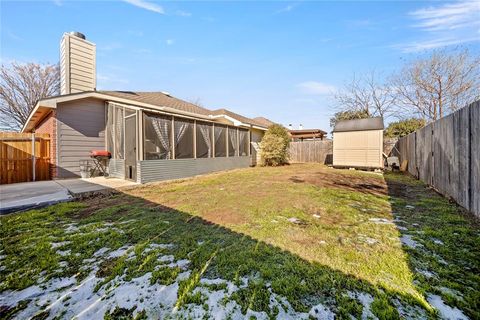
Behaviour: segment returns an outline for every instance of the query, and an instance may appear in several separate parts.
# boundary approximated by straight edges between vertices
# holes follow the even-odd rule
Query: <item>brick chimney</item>
[[[96,89],[96,45],[86,40],[86,37],[82,33],[76,32],[63,33],[60,45],[60,58],[61,80],[61,95],[86,91],[92,91]]]

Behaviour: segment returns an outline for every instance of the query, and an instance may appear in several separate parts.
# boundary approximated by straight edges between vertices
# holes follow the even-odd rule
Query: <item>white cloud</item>
[[[63,4],[62,0],[52,0],[53,3],[57,6],[62,6]]]
[[[177,10],[176,13],[176,15],[184,17],[188,17],[192,16],[192,13],[180,10]]]
[[[401,44],[394,45],[395,48],[399,48],[405,52],[413,52],[438,48],[455,45],[480,41],[479,31],[480,25],[480,1],[475,1],[464,0],[456,2],[421,8],[407,14],[415,21],[412,27],[421,31],[417,35],[422,40],[416,40]]]
[[[471,42],[478,41],[479,39],[477,36],[472,38],[442,38],[430,40],[421,41],[417,42],[413,42],[406,44],[400,45],[394,47],[401,47],[402,51],[407,53],[416,52],[432,49],[440,48],[453,45],[458,45]]]
[[[300,89],[300,91],[307,94],[320,95],[326,95],[331,94],[336,91],[336,87],[332,85],[320,82],[312,81],[307,81],[299,84],[298,83],[296,87]]]
[[[167,45],[173,45],[174,44],[174,40],[172,39],[167,39],[166,42]]]
[[[480,2],[476,1],[462,1],[454,3],[446,4],[441,6],[424,8],[410,12],[409,15],[419,22],[413,26],[430,31],[451,30],[466,27],[473,27],[480,24]]]
[[[122,0],[128,3],[138,7],[144,9],[161,14],[165,14],[164,8],[155,3],[153,3],[143,0]]]
[[[298,4],[290,4],[284,7],[279,10],[276,11],[275,14],[283,13],[292,11],[297,5]]]

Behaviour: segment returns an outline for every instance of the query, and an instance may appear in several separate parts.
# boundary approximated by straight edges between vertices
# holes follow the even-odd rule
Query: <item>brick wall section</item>
[[[52,110],[42,122],[36,127],[35,132],[38,133],[46,133],[50,134],[50,175],[52,179],[57,178],[57,161],[56,157],[57,143],[57,126],[56,111]]]

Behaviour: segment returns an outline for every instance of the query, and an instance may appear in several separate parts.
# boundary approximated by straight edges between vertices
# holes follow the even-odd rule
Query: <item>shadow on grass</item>
[[[168,315],[176,308],[181,310],[193,305],[203,305],[205,298],[199,298],[197,288],[202,286],[200,279],[223,279],[236,285],[238,290],[226,295],[226,299],[237,303],[243,315],[250,311],[264,312],[270,318],[280,317],[282,308],[288,315],[289,305],[297,312],[310,313],[311,317],[328,318],[327,310],[335,314],[337,319],[361,318],[372,314],[381,319],[393,319],[402,317],[433,317],[434,315],[418,297],[402,294],[315,262],[308,261],[296,254],[182,211],[142,198],[123,193],[107,196],[90,198],[81,203],[69,203],[2,218],[1,230],[2,236],[2,268],[0,272],[1,292],[1,317],[6,318],[21,314],[37,303],[36,297],[27,297],[15,305],[10,305],[4,299],[13,290],[20,290],[36,284],[39,279],[46,281],[54,278],[75,276],[78,282],[88,277],[93,270],[85,267],[85,259],[91,258],[102,248],[117,249],[127,244],[132,246],[135,257],[129,261],[126,253],[119,258],[106,260],[96,272],[99,281],[98,288],[105,287],[118,276],[123,276],[129,281],[151,272],[150,284],[171,285],[180,271],[159,273],[158,254],[172,254],[177,261],[188,260],[188,276],[178,281],[177,297],[174,305],[165,306],[162,316]],[[31,308],[40,316],[61,316],[70,318],[76,314],[75,306],[67,301],[54,308],[48,308],[51,302]],[[406,217],[418,223],[420,216],[415,214],[408,215],[410,209],[404,209],[411,201],[395,192],[390,197],[393,212],[400,214],[399,219]],[[427,280],[419,278],[416,260],[417,250],[405,249],[412,272],[422,293],[435,292]],[[456,300],[456,305],[473,318],[477,316],[474,302],[475,294],[463,295],[464,301]],[[110,304],[106,310],[107,314],[132,315],[132,309],[115,309],[116,305],[110,300],[105,300]],[[148,253],[146,249],[151,243],[162,244],[173,244],[172,248],[160,252]],[[412,187],[409,182],[395,182],[386,178],[387,185],[401,189],[401,183],[410,188],[419,188],[416,184]],[[60,249],[70,254],[63,256],[50,246],[52,242],[67,242]],[[465,279],[456,267],[455,272],[444,269],[449,278]],[[469,262],[471,276],[468,280],[476,280],[473,272],[479,268],[474,259]],[[279,297],[284,297],[289,303],[277,305],[271,302]],[[414,206],[421,207],[423,202],[428,209],[429,202],[423,199],[414,202]],[[468,282],[470,286],[478,293],[478,283]],[[63,260],[68,264],[62,270],[57,267]],[[420,220],[424,219],[428,229],[428,217],[422,215]],[[105,225],[114,226],[104,231],[100,231]],[[142,305],[142,301],[133,301],[134,305]],[[445,209],[452,218],[456,214]],[[65,231],[73,226],[74,233]],[[152,310],[146,310],[151,317]],[[402,232],[402,226],[396,221]]]
[[[447,314],[440,312],[440,316],[448,317],[461,318],[480,319],[480,234],[478,221],[466,210],[437,193],[422,182],[402,173],[386,173],[385,178],[395,223],[401,235],[401,239],[410,269],[414,276],[414,283],[416,287],[435,308],[446,310]]]

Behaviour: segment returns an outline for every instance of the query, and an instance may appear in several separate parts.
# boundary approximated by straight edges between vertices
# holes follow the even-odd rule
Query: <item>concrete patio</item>
[[[74,179],[56,180],[32,182],[21,183],[5,185],[0,185],[0,214],[6,214],[24,210],[46,206],[56,203],[69,201],[75,198],[99,192],[105,192],[111,190],[117,190],[137,185],[137,183],[120,179],[100,177],[81,179],[80,178]]]

